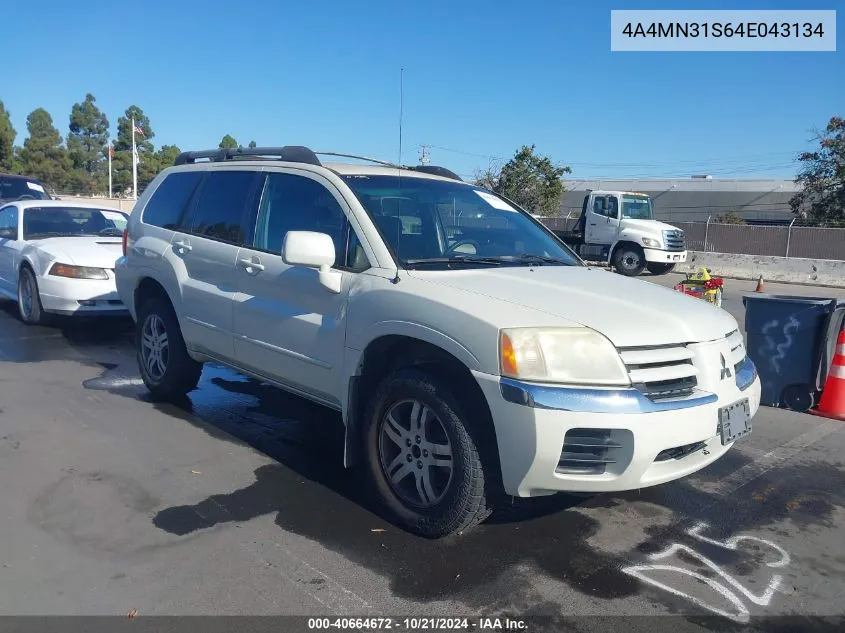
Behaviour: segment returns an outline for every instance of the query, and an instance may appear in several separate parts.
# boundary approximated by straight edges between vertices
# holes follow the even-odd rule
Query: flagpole
[[[108,181],[109,199],[112,199],[113,195],[112,184],[112,146],[110,142],[107,149],[108,155]]]
[[[137,200],[137,157],[136,148],[135,133],[135,129],[134,116],[131,120],[132,140],[132,155],[133,177],[133,199]]]

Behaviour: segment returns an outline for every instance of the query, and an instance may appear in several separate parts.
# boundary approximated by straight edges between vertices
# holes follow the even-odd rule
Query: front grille
[[[629,374],[633,386],[652,400],[661,400],[681,398],[690,395],[697,386],[697,370],[693,363],[693,354],[683,345],[646,348],[621,348],[620,354]]]
[[[702,441],[663,450],[659,453],[655,459],[655,462],[661,462],[673,459],[680,459],[698,451],[702,449],[707,445]]]
[[[675,252],[685,251],[685,235],[684,231],[678,229],[676,230],[668,230],[663,232],[664,243],[665,245],[665,250]]]
[[[735,330],[726,335],[726,338],[731,347],[730,361],[734,366],[735,369],[744,359],[746,355],[746,351],[742,334],[737,330]]]
[[[566,434],[561,454],[556,472],[563,474],[578,474],[599,475],[605,473],[608,465],[617,463],[621,456],[618,452],[624,447],[611,439],[612,429],[581,429],[570,429]]]

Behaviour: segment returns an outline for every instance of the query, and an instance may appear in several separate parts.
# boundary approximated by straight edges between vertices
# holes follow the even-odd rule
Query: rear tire
[[[191,358],[188,353],[175,312],[168,301],[160,297],[153,297],[145,302],[139,310],[135,338],[137,358],[142,380],[154,399],[172,401],[181,399],[198,386],[202,370],[202,364]]]
[[[624,244],[617,247],[613,255],[613,264],[616,271],[625,276],[631,277],[635,277],[641,274],[645,268],[646,264],[645,256],[643,250],[639,246],[631,244]]]
[[[480,442],[462,408],[445,383],[418,369],[404,369],[389,375],[383,379],[369,403],[364,420],[365,461],[369,477],[377,495],[388,513],[407,530],[422,537],[436,539],[467,530],[486,519],[490,515],[485,484],[485,473],[478,447]]]
[[[45,321],[45,315],[40,298],[40,294],[37,281],[34,273],[28,265],[24,265],[20,271],[17,291],[19,316],[22,322],[28,325],[42,325]]]
[[[675,264],[669,263],[649,262],[646,266],[647,270],[651,273],[655,275],[661,275],[666,274],[670,272],[675,268]]]

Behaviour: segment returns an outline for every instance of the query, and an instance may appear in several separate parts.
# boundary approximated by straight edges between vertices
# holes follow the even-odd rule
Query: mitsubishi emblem
[[[720,354],[721,367],[720,374],[720,380],[723,380],[732,376],[731,369],[727,366],[726,361],[724,354]]]

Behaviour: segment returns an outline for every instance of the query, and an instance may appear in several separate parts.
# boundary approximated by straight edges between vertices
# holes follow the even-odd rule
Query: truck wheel
[[[487,518],[490,513],[485,492],[485,474],[474,433],[459,403],[450,392],[448,384],[418,369],[404,369],[387,376],[378,387],[367,408],[363,428],[367,470],[379,498],[390,515],[411,532],[427,538],[438,538],[469,529]]]
[[[648,262],[646,265],[647,270],[651,273],[655,275],[661,275],[666,274],[670,272],[675,268],[675,264],[671,263]]]
[[[644,254],[641,248],[636,245],[623,244],[614,251],[613,258],[613,264],[616,270],[621,274],[626,276],[633,277],[640,275],[645,268],[646,262]]]
[[[141,376],[145,385],[155,399],[164,400],[175,400],[183,397],[196,388],[199,382],[203,365],[191,358],[188,353],[177,318],[172,307],[168,301],[159,297],[154,297],[143,304],[138,312],[138,318],[136,330],[136,351]]]

